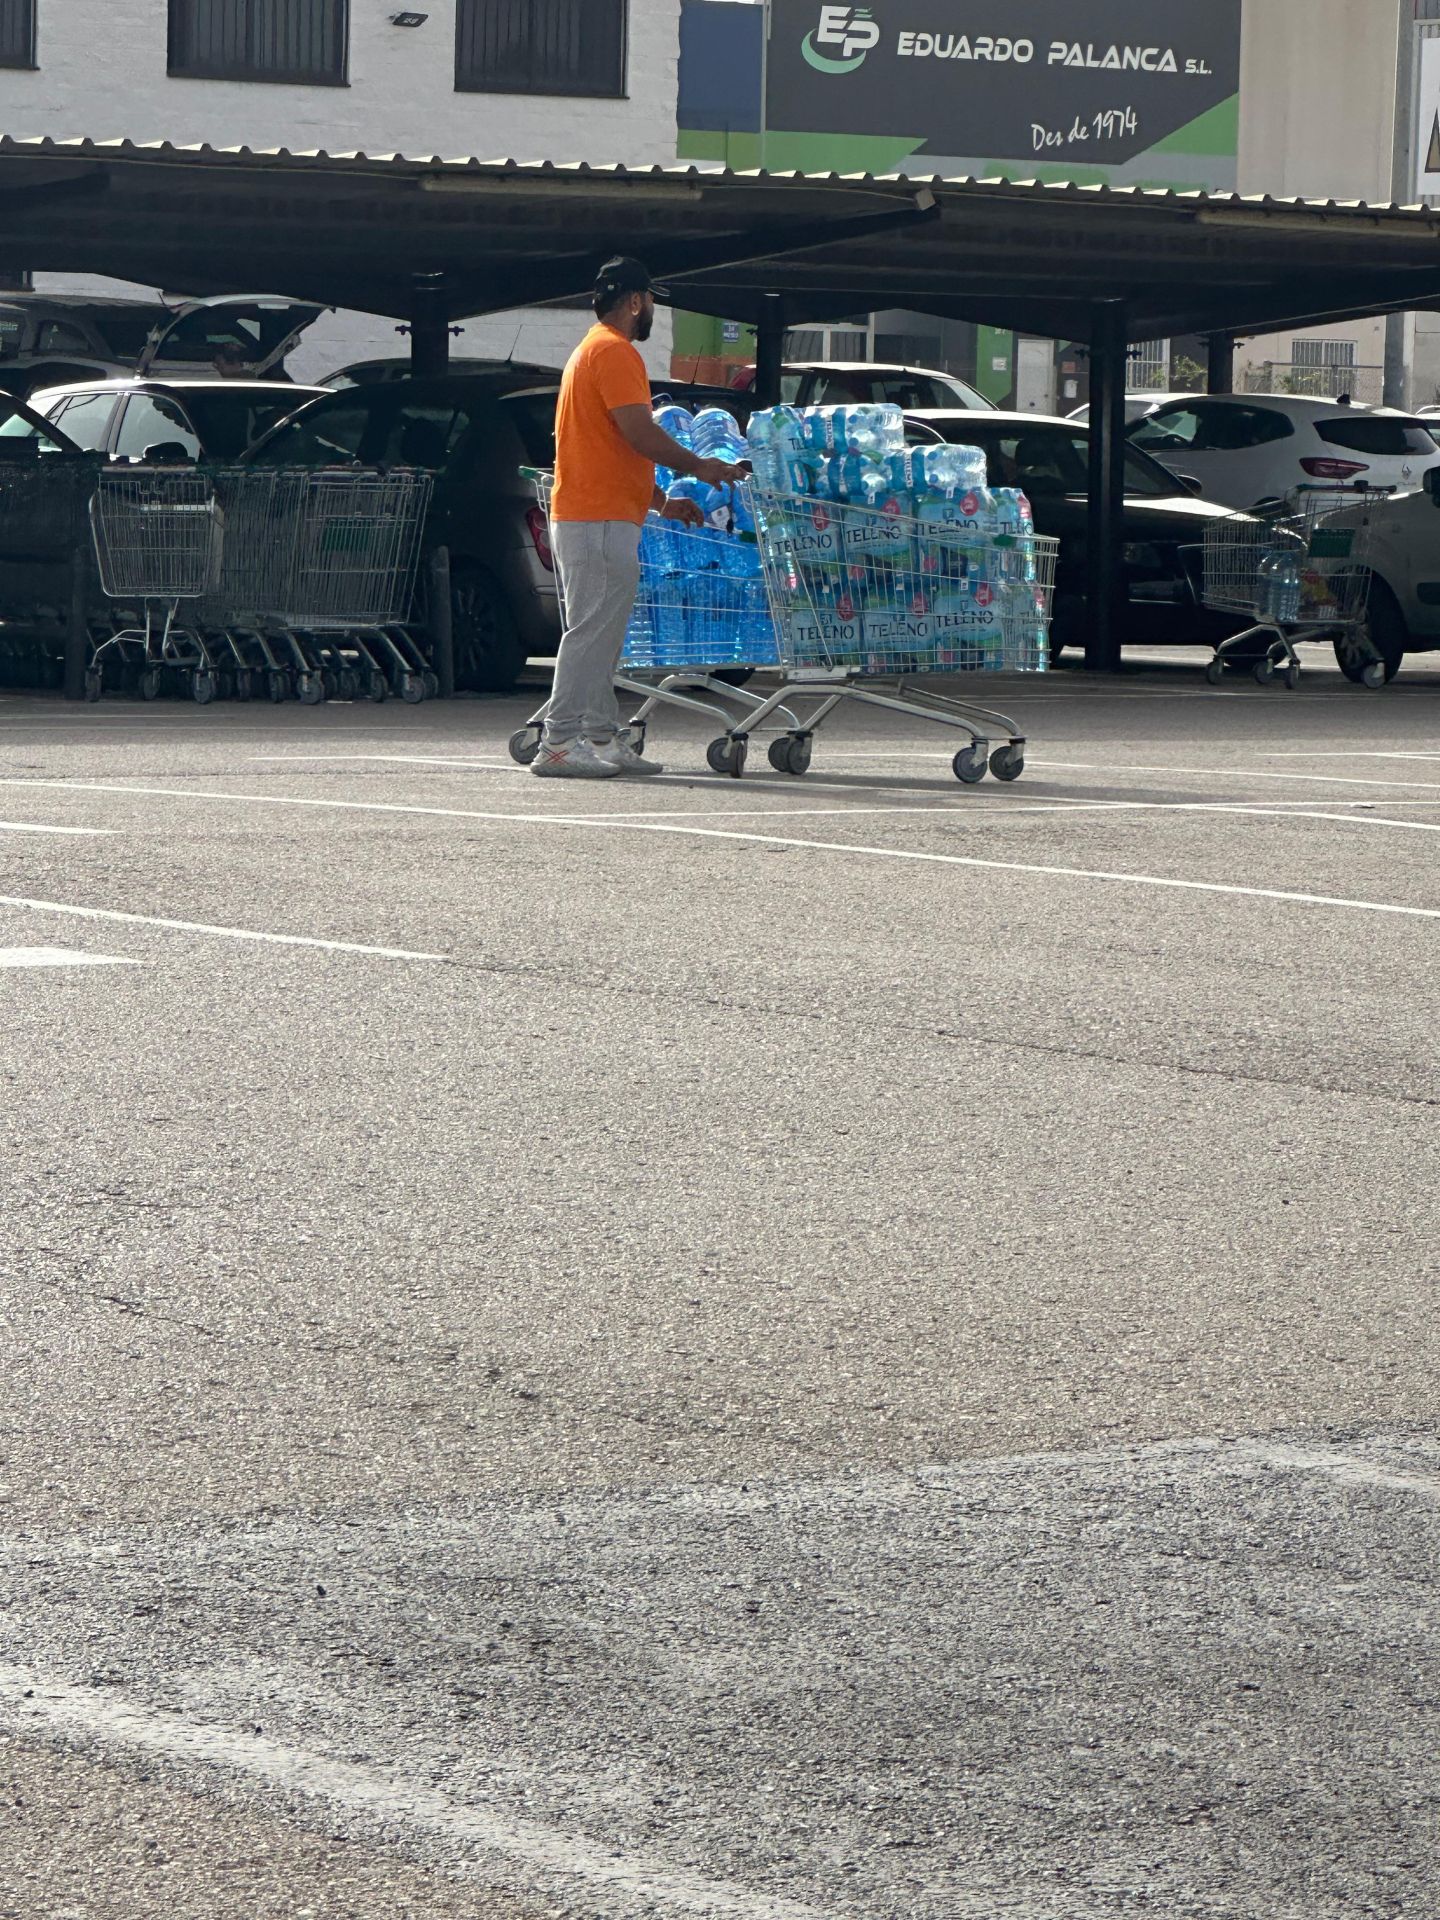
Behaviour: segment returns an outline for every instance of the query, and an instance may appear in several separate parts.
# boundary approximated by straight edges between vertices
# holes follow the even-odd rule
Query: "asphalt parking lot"
[[[1349,686],[1318,655],[1299,692],[1205,686],[1194,655],[1149,656],[1113,682],[1071,671],[995,690],[1031,739],[1022,781],[960,788],[938,730],[858,711],[825,729],[809,777],[710,775],[697,722],[657,722],[661,781],[535,781],[504,750],[534,696],[417,707],[97,706],[0,696],[0,1045],[7,1200],[0,1229],[0,1788],[3,1920],[724,1915],[739,1920],[1430,1920],[1440,1873],[1435,1576],[1440,1490],[1435,1206],[1440,666],[1417,660],[1382,694]]]

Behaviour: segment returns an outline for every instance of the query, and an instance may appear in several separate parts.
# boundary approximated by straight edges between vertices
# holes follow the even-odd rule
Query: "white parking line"
[[[0,832],[27,833],[46,835],[112,837],[118,830],[37,823],[0,821]]]
[[[1071,762],[1047,759],[1031,761],[1033,768],[1058,771],[1086,771],[1114,775],[1118,773],[1202,777],[1213,780],[1220,775],[1234,779],[1254,779],[1375,788],[1399,788],[1440,791],[1440,782],[1370,779],[1325,773],[1307,774],[1296,771],[1279,772],[1216,764],[1206,768],[1146,765],[1127,762],[1102,764]]]
[[[41,946],[0,948],[0,968],[29,968],[111,966],[132,966],[140,963],[131,959],[100,955],[69,949]]]
[[[172,1762],[234,1772],[291,1794],[331,1803],[403,1831],[426,1832],[559,1878],[626,1899],[629,1912],[676,1912],[738,1920],[824,1920],[819,1909],[697,1874],[655,1856],[630,1855],[609,1844],[522,1817],[459,1802],[434,1789],[397,1778],[388,1770],[366,1767],[247,1731],[193,1724],[172,1713],[155,1712],[122,1696],[73,1685],[9,1663],[0,1665],[0,1705],[7,1725],[22,1732],[102,1741]]]
[[[420,952],[310,937],[223,926],[24,897],[0,895],[0,906],[30,911],[55,913],[82,919],[152,927],[251,942],[310,948],[359,955],[410,961],[445,962],[449,956],[428,952]]]

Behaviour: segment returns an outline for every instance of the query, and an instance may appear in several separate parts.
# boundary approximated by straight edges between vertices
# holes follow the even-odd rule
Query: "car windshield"
[[[213,387],[184,389],[184,401],[209,459],[233,459],[302,404],[306,396],[297,391],[258,392],[216,382]]]
[[[1032,497],[1085,496],[1089,491],[1089,433],[1084,427],[1065,425],[993,423],[980,413],[973,419],[933,422],[950,442],[979,446],[987,455],[991,486],[1017,487]],[[1131,447],[1125,455],[1125,487],[1127,495],[1142,498],[1173,498],[1183,490],[1175,477],[1158,463]]]

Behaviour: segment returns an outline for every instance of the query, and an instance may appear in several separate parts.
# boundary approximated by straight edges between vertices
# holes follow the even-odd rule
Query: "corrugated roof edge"
[[[630,167],[623,163],[561,162],[349,152],[174,143],[166,139],[142,142],[122,137],[21,137],[0,135],[0,155],[87,157],[124,160],[287,165],[299,161],[362,171],[465,171],[504,176],[555,175],[641,181],[702,181],[708,184],[803,183],[816,186],[928,187],[963,192],[1002,191],[1036,197],[1065,196],[1090,200],[1163,203],[1189,208],[1242,208],[1278,213],[1338,213],[1412,217],[1421,222],[1440,225],[1440,210],[1423,204],[1275,197],[1269,194],[1043,181],[1027,178],[926,175],[714,169],[692,165]]]

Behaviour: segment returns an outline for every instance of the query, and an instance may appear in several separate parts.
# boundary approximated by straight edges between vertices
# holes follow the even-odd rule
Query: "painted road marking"
[[[0,968],[45,967],[129,966],[139,964],[133,960],[53,947],[40,946],[0,948]]]
[[[1324,773],[1310,774],[1287,770],[1283,772],[1226,766],[1204,768],[1142,765],[1127,762],[1122,768],[1094,763],[1077,763],[1047,759],[1032,761],[1033,767],[1064,771],[1088,771],[1113,775],[1118,771],[1131,774],[1198,776],[1213,780],[1219,773],[1233,779],[1257,779],[1372,788],[1400,788],[1440,791],[1440,782],[1370,779]]]
[[[25,897],[0,895],[0,905],[30,911],[55,913],[78,918],[188,932],[243,941],[310,948],[373,957],[412,961],[445,962],[449,956],[427,952],[419,952],[312,937],[230,927],[155,916],[150,916]]]
[[[131,787],[63,781],[23,781],[11,779],[2,784],[27,784],[73,790],[333,810],[455,817],[493,823],[678,835],[910,862],[1254,899],[1332,909],[1429,920],[1440,919],[1440,909],[1301,892],[1106,870],[985,859],[924,850],[809,840],[796,837],[641,820],[624,816],[592,817],[432,808],[405,804]],[[255,939],[373,953],[395,958],[438,960],[446,956],[350,946],[295,936],[269,935],[156,920],[149,924]],[[93,917],[133,920],[137,917],[53,906],[53,910],[91,913]],[[0,905],[42,905],[46,904],[0,898]],[[1305,814],[1285,814],[1286,818],[1307,818]]]
[[[71,836],[101,836],[112,837],[119,830],[23,822],[0,821],[0,832],[26,833]]]
[[[384,1821],[392,1829],[427,1832],[612,1895],[629,1896],[637,1913],[677,1912],[737,1920],[829,1920],[819,1909],[692,1872],[655,1856],[627,1855],[612,1846],[532,1820],[461,1803],[436,1790],[397,1779],[392,1772],[369,1768],[241,1730],[204,1726],[130,1702],[120,1693],[67,1684],[17,1665],[0,1662],[0,1709],[18,1732],[104,1741],[173,1762],[216,1768]]]

